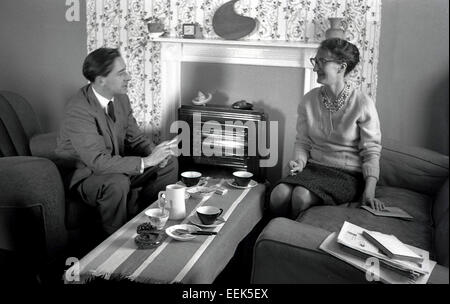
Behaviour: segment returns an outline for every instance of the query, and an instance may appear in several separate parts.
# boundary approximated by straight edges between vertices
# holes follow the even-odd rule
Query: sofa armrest
[[[331,232],[309,225],[283,218],[275,218],[268,224],[257,239],[254,249],[252,275],[251,282],[258,284],[287,284],[334,283],[338,284],[347,283],[369,283],[365,278],[365,274],[347,263],[342,262],[336,258],[325,253],[317,248]]]
[[[403,188],[434,196],[448,177],[449,175],[449,157],[431,150],[423,148],[404,145],[392,140],[383,140],[383,148],[381,153],[380,166],[380,177],[379,184],[389,186]]]
[[[444,266],[449,267],[449,180],[448,178],[437,194],[434,201],[432,209],[433,222],[434,226],[433,242],[435,254],[436,259],[438,263]]]
[[[0,158],[0,219],[1,228],[0,233],[0,247],[11,250],[25,250],[29,253],[39,254],[48,261],[54,259],[65,247],[67,240],[67,234],[64,221],[65,211],[64,191],[60,175],[54,163],[47,159],[26,156]],[[40,242],[39,247],[43,247],[44,253],[38,252],[37,248],[29,248],[33,242]]]
[[[445,267],[441,265],[437,264],[433,270],[431,274],[429,279],[428,284],[449,284],[449,268]]]
[[[254,249],[251,283],[258,284],[296,284],[309,283],[345,284],[349,283],[354,284],[369,283],[365,277],[365,273],[346,263],[318,249],[323,240],[329,235],[329,231],[317,227],[283,218],[275,218],[266,226],[257,239]],[[428,284],[449,284],[449,269],[441,265],[436,265],[429,279]]]

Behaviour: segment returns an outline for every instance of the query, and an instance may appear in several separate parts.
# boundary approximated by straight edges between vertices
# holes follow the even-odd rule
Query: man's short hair
[[[112,71],[114,60],[118,57],[122,57],[118,49],[110,48],[100,48],[95,50],[88,54],[84,61],[83,66],[83,74],[85,78],[91,82],[95,82],[96,76],[101,76],[105,77]]]

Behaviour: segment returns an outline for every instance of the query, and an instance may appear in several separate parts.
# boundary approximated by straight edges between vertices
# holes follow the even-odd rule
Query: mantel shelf
[[[293,42],[284,41],[244,40],[202,39],[187,39],[172,37],[153,37],[150,41],[161,43],[161,101],[166,105],[162,113],[162,121],[169,122],[175,121],[177,110],[181,104],[181,65],[185,62],[224,64],[233,64],[276,67],[301,68],[304,72],[304,78],[303,93],[316,86],[313,68],[310,62],[310,58],[315,56],[319,45],[315,43]],[[169,139],[170,124],[165,124],[162,131],[163,139]]]
[[[218,45],[241,46],[251,46],[272,47],[295,48],[299,48],[316,49],[319,47],[319,43],[309,43],[294,41],[270,40],[234,40],[212,39],[190,39],[171,37],[159,37],[155,38],[151,38],[151,41],[165,43],[165,42],[172,43],[195,44],[211,44]]]

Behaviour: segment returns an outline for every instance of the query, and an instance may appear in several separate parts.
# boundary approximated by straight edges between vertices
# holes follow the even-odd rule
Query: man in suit
[[[90,83],[80,89],[76,95],[69,101],[57,141],[56,155],[76,162],[76,167],[69,181],[69,189],[75,189],[86,203],[97,208],[100,214],[104,231],[109,235],[122,226],[129,218],[148,205],[156,198],[157,193],[167,185],[177,181],[178,169],[177,159],[172,157],[174,145],[166,141],[155,147],[149,139],[140,130],[133,115],[127,92],[127,85],[130,78],[126,70],[125,63],[118,49],[100,48],[88,54],[83,64],[83,74]],[[139,193],[139,199],[131,205],[130,188],[142,188]]]

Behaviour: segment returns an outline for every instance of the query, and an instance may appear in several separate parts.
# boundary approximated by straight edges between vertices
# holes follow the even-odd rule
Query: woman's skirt
[[[317,196],[327,205],[338,205],[359,200],[365,185],[362,173],[349,171],[308,162],[302,172],[284,178],[277,182],[277,184],[284,183],[296,186],[301,186],[309,190]]]

